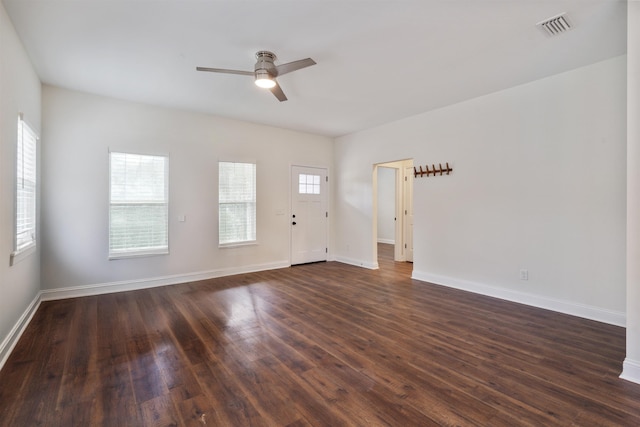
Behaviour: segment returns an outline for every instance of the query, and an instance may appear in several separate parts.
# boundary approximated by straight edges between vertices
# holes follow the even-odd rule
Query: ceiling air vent
[[[546,34],[550,36],[556,36],[570,30],[572,26],[567,17],[565,12],[556,16],[547,19],[540,22],[536,24]]]

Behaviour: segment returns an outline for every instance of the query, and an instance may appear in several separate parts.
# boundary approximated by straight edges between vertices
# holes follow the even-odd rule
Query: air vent
[[[546,34],[550,36],[556,36],[570,30],[572,26],[565,13],[563,13],[556,16],[547,19],[536,24]]]

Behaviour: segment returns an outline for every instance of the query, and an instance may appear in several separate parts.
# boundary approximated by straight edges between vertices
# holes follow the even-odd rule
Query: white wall
[[[452,175],[416,179],[414,183],[414,277],[618,324],[624,324],[625,300],[625,218],[626,58],[622,56],[541,80],[337,139],[335,144],[336,196],[336,258],[366,266],[373,265],[372,234],[372,164],[403,158],[413,158],[415,166],[448,162],[454,169]],[[528,269],[529,281],[519,280],[519,269]]]
[[[105,290],[175,282],[251,270],[280,267],[289,263],[289,190],[290,168],[291,164],[328,167],[331,175],[333,141],[329,138],[206,115],[153,107],[45,86],[43,92],[43,134],[47,143],[43,150],[43,198],[42,202],[43,232],[42,269],[45,298],[48,290],[103,285]],[[170,254],[166,256],[113,260],[108,260],[108,149],[115,151],[170,154],[170,215],[169,228]],[[221,249],[217,246],[217,160],[257,161],[257,209],[258,245]],[[186,222],[178,222],[179,215],[186,215]]]
[[[378,206],[377,229],[377,241],[382,243],[395,244],[395,222],[396,182],[396,169],[381,166],[377,168],[378,174],[377,180],[378,194]]]
[[[37,251],[13,266],[9,266],[9,257],[13,249],[14,215],[15,157],[18,114],[22,112],[24,117],[38,133],[40,128],[40,112],[41,106],[40,95],[41,87],[40,82],[32,67],[24,49],[0,1],[0,192],[0,367],[14,341],[17,333],[26,320],[23,315],[33,308],[40,284],[39,252]]]

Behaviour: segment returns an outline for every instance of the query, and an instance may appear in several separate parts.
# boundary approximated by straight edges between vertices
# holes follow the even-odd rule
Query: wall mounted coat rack
[[[421,165],[418,170],[415,166],[414,168],[414,177],[418,177],[418,176],[422,177],[425,175],[427,176],[439,174],[441,177],[445,172],[448,176],[453,170],[447,162],[445,167],[443,168],[439,162],[439,167],[437,168],[432,163],[430,170],[428,165],[425,166],[427,170],[423,170]]]

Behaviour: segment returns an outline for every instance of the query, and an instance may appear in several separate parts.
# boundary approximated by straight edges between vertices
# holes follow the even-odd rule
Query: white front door
[[[291,227],[291,265],[327,260],[327,234],[328,230],[327,191],[327,170],[322,168],[292,166],[291,215],[290,219]]]

